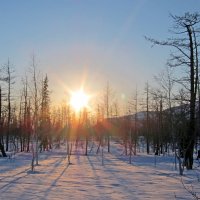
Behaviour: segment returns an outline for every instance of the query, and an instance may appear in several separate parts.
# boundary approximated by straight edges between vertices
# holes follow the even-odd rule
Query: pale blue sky
[[[4,0],[0,0],[0,64],[4,64],[9,57],[18,75],[23,74],[25,69],[29,66],[31,56],[34,51],[37,59],[39,69],[44,73],[49,74],[50,85],[54,95],[58,98],[64,98],[66,88],[74,89],[78,89],[84,78],[86,90],[93,93],[102,90],[108,80],[116,92],[119,97],[122,94],[129,95],[134,91],[136,84],[139,89],[144,89],[144,84],[147,80],[151,81],[153,76],[161,71],[165,65],[169,50],[158,47],[151,48],[151,44],[144,40],[144,35],[160,39],[164,39],[169,35],[168,30],[173,23],[168,13],[181,15],[187,12],[199,11],[200,7],[200,0]]]

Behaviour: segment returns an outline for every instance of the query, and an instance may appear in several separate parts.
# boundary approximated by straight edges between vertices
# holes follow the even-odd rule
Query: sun
[[[70,103],[72,107],[73,107],[75,111],[79,112],[82,109],[88,106],[89,97],[83,90],[79,90],[79,91],[72,92],[71,94]]]

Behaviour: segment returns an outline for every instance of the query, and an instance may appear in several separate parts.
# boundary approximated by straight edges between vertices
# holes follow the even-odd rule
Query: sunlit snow
[[[131,200],[158,199],[180,199],[184,200],[194,199],[192,195],[184,188],[177,170],[175,170],[174,159],[173,155],[157,156],[140,153],[136,156],[132,156],[132,164],[129,164],[129,158],[122,154],[122,150],[120,144],[112,144],[112,153],[106,153],[106,147],[104,150],[104,158],[103,163],[101,153],[96,154],[95,148],[88,156],[84,156],[84,149],[79,149],[73,152],[71,159],[71,163],[69,166],[66,158],[66,149],[64,146],[60,149],[54,149],[48,152],[44,152],[40,153],[39,166],[36,166],[33,174],[30,170],[31,158],[31,153],[17,153],[14,158],[10,159],[4,158],[0,158],[0,199],[16,199],[20,200],[35,199],[49,200],[60,199],[68,199],[73,200],[86,199],[93,200],[100,199],[104,200],[117,199]],[[184,185],[196,194],[200,195],[200,176],[198,163],[196,163],[193,171],[184,171],[185,174],[182,178]]]

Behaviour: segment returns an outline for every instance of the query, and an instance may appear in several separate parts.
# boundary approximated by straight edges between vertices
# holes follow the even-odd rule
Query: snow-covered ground
[[[200,197],[200,168],[196,162],[195,169],[190,171],[184,171],[185,175],[181,178],[178,173],[174,168],[174,158],[169,156],[157,156],[155,161],[154,155],[147,155],[140,153],[132,158],[132,164],[129,164],[129,159],[123,155],[121,149],[117,144],[113,145],[111,150],[115,153],[107,153],[104,149],[104,158],[103,163],[101,153],[96,156],[96,148],[87,156],[83,156],[83,148],[73,152],[71,159],[71,163],[69,166],[66,158],[66,149],[63,148],[41,153],[39,156],[39,166],[35,167],[35,173],[30,173],[31,153],[20,153],[16,154],[14,159],[0,158],[0,200],[7,200],[14,199],[23,200],[38,199],[42,200],[67,199],[73,200],[86,199],[93,200],[100,199],[105,200],[116,199],[123,200],[165,199],[169,200],[174,199],[182,199],[189,200],[194,198],[183,186],[192,191]]]

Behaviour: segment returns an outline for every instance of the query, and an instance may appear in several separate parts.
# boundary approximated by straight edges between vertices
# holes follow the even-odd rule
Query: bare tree
[[[130,103],[131,109],[129,114],[130,116],[130,139],[129,143],[130,143],[129,147],[130,151],[130,158],[133,150],[134,155],[136,155],[137,142],[138,130],[138,93],[137,86],[135,92],[135,93],[133,97],[129,103]],[[131,114],[131,113],[135,113],[134,114],[134,124],[132,123]],[[134,146],[134,151],[133,149]]]
[[[146,146],[147,154],[149,154],[150,150],[149,148],[150,144],[149,145],[150,141],[150,123],[149,108],[149,85],[147,81],[145,89],[146,97],[146,130],[145,128],[146,136]]]
[[[107,123],[109,123],[109,118],[111,117],[112,109],[113,101],[114,97],[113,92],[109,84],[109,82],[108,82],[105,89],[104,96],[104,102],[106,118]],[[110,134],[108,129],[107,131],[107,140],[108,152],[110,152]]]
[[[26,145],[26,151],[29,152],[30,150],[30,145],[31,127],[31,114],[30,99],[28,91],[28,79],[26,75],[25,76],[22,80],[22,84],[23,86],[21,94],[20,103],[19,120],[20,130],[21,130],[19,134],[21,146],[21,151],[24,151]]]
[[[99,153],[101,145],[102,147],[103,145],[103,137],[104,131],[103,126],[104,116],[104,112],[103,107],[98,104],[96,110],[96,123],[94,127],[96,134],[97,139],[99,143],[98,144],[97,150],[96,153]]]
[[[199,44],[198,37],[199,32],[200,14],[198,13],[190,14],[192,13],[186,13],[182,16],[171,15],[174,22],[174,26],[171,32],[175,37],[170,38],[165,41],[160,41],[150,38],[146,38],[155,45],[159,45],[171,47],[171,48],[175,49],[175,53],[171,53],[171,58],[167,64],[171,67],[185,66],[187,70],[186,77],[185,76],[176,81],[180,83],[189,90],[190,96],[189,103],[190,101],[190,114],[187,134],[186,145],[185,162],[187,169],[192,169],[193,165],[193,155],[195,140],[195,122],[196,124],[195,115],[196,103],[198,80],[199,76],[198,69],[198,48]]]
[[[32,77],[33,85],[31,88],[32,95],[33,99],[33,137],[35,141],[35,148],[37,148],[32,150],[35,151],[35,154],[32,155],[36,156],[33,158],[33,164],[35,159],[36,165],[38,165],[38,131],[39,123],[38,125],[39,119],[39,100],[40,102],[39,95],[39,73],[36,68],[37,65],[36,64],[35,55],[32,56],[31,65],[31,69],[30,67]]]
[[[163,93],[161,90],[157,89],[152,89],[151,92],[153,103],[154,114],[153,119],[154,117],[154,142],[154,147],[155,155],[159,155],[163,153],[163,118],[163,108],[164,104]]]
[[[0,138],[0,149],[3,157],[7,157],[4,147],[3,140],[3,136],[2,131],[3,133],[2,129],[3,131],[3,127],[2,112],[2,91],[0,86],[0,129],[1,133]]]
[[[167,131],[167,134],[172,141],[173,149],[174,151],[175,145],[175,136],[173,128],[173,120],[172,99],[173,93],[172,95],[173,90],[174,82],[173,68],[170,68],[168,65],[159,75],[154,77],[163,93],[163,97],[165,102],[165,123],[166,124],[165,131]],[[167,142],[165,148],[167,152]]]
[[[9,149],[9,141],[10,135],[11,119],[12,110],[11,103],[12,99],[11,95],[12,85],[15,83],[14,80],[15,77],[13,75],[14,71],[11,67],[10,61],[8,58],[8,62],[3,66],[3,71],[5,75],[4,76],[1,80],[5,82],[7,86],[6,85],[7,95],[6,94],[7,107],[6,105],[7,114],[6,137],[6,151],[10,150]]]

